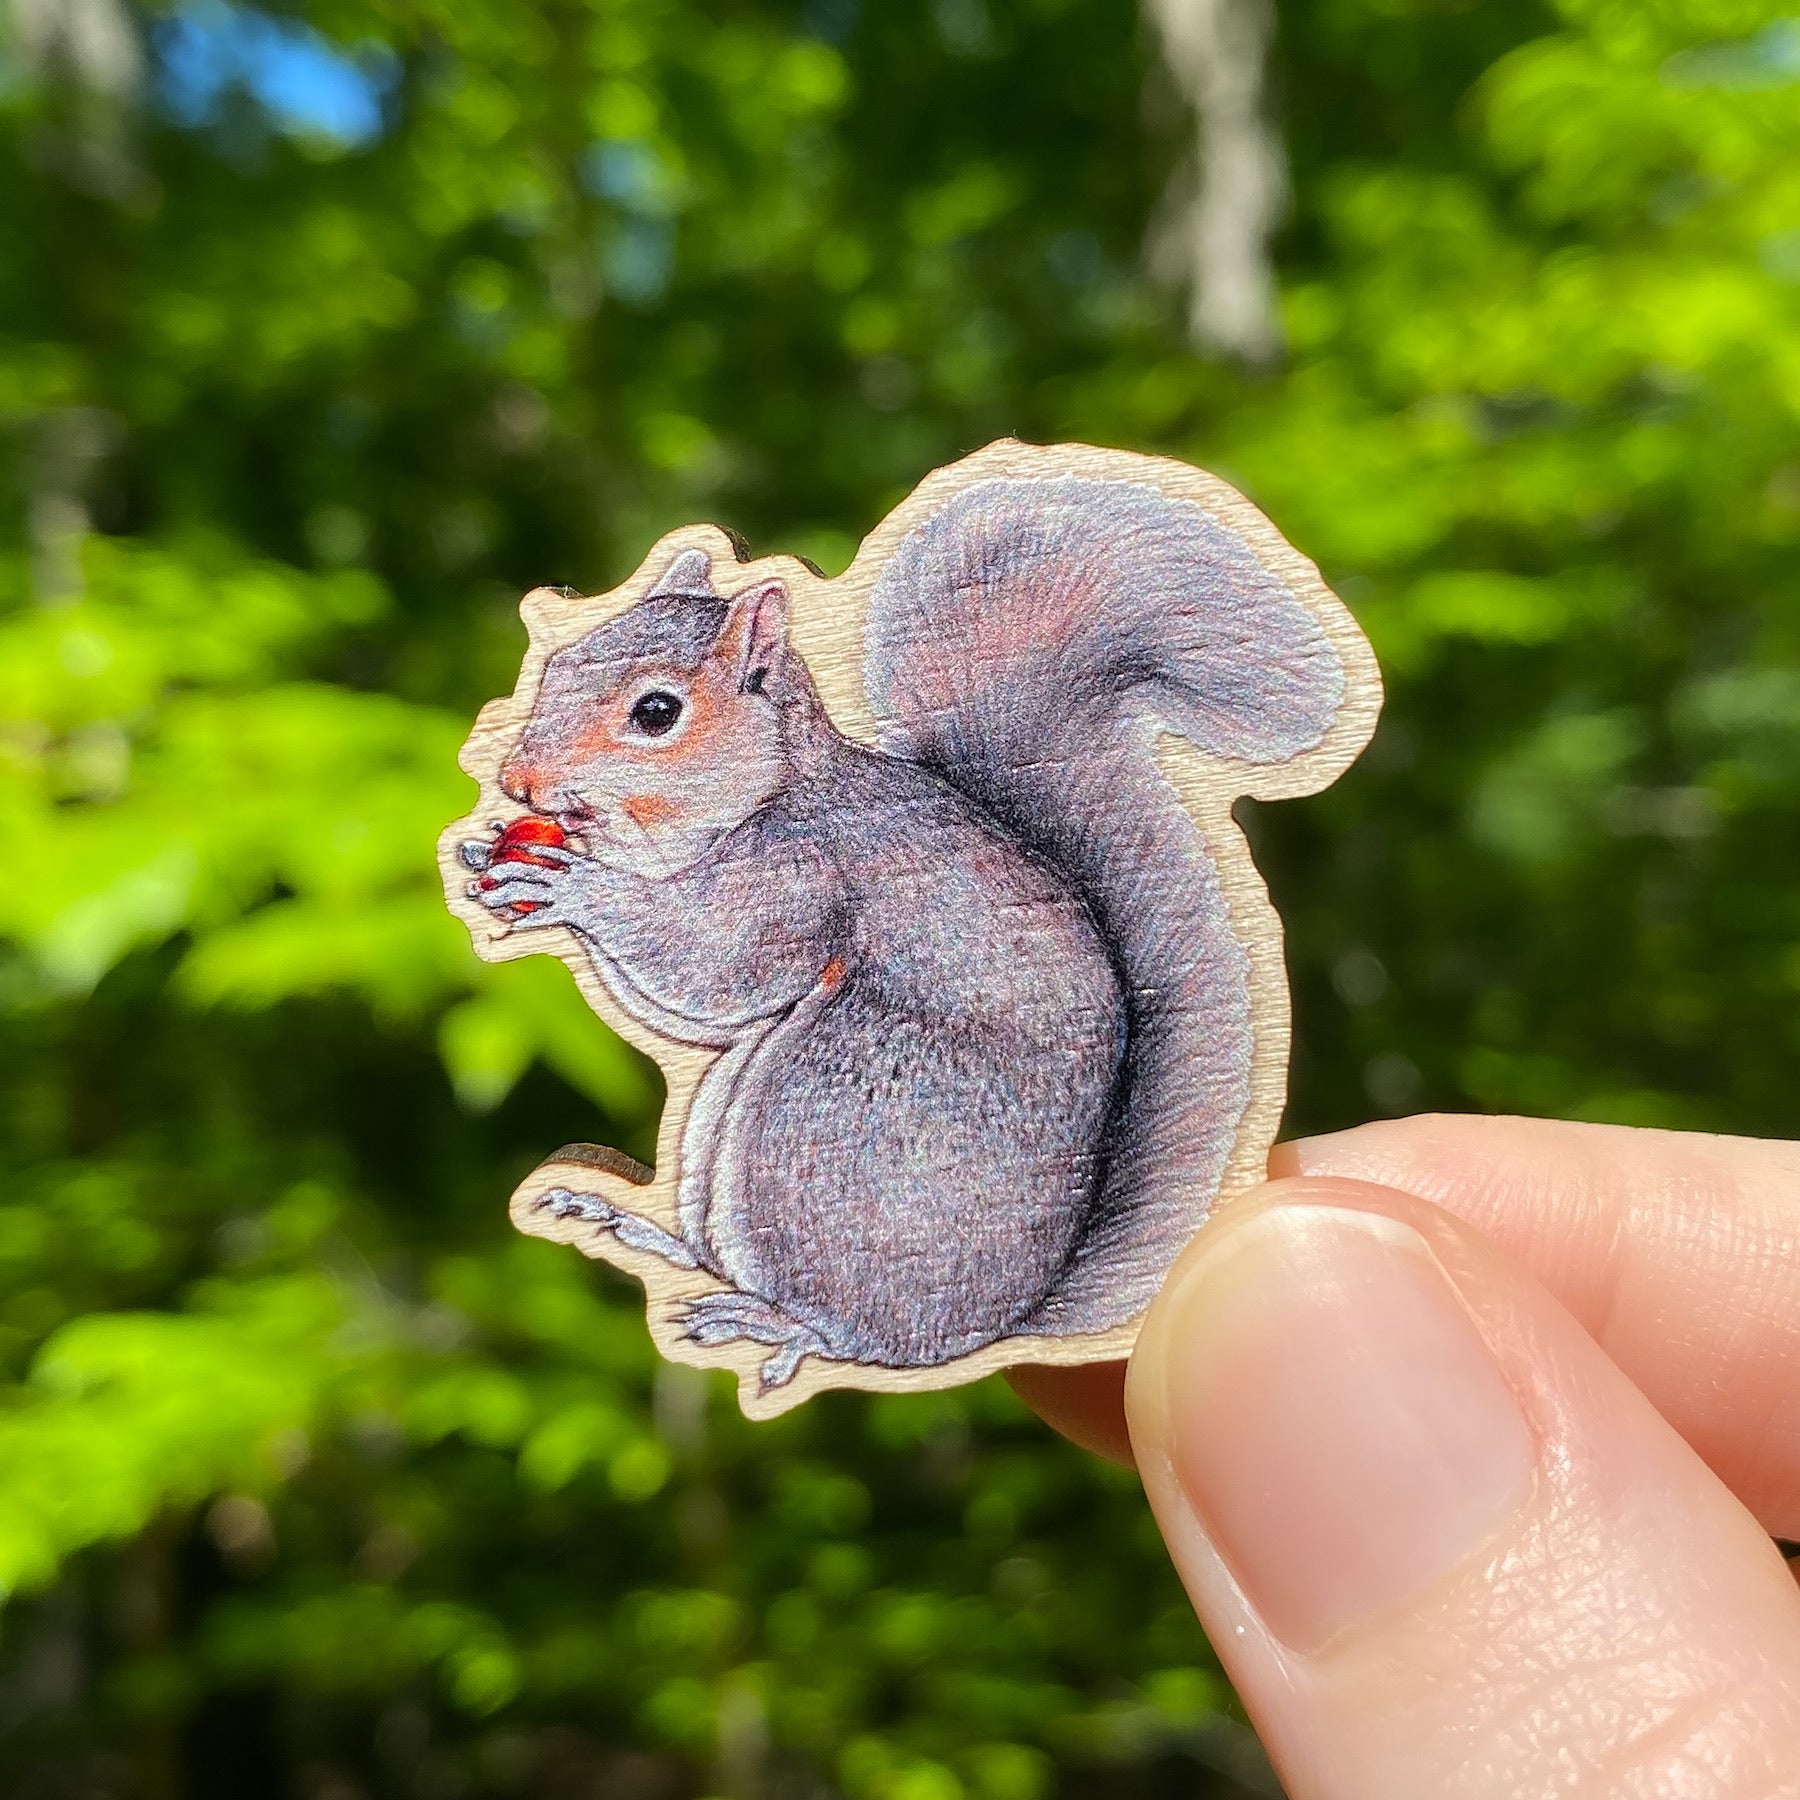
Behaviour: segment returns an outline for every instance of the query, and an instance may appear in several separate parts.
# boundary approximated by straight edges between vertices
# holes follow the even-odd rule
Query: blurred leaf
[[[471,797],[454,755],[478,707],[517,678],[520,592],[544,582],[604,590],[667,528],[707,518],[833,569],[926,471],[998,435],[1122,444],[1190,458],[1241,484],[1365,619],[1390,688],[1376,744],[1333,791],[1249,821],[1284,923],[1297,1029],[1289,1130],[1429,1105],[1791,1135],[1800,989],[1800,105],[1791,17],[1770,3],[1283,6],[1276,53],[1294,212],[1278,248],[1288,364],[1252,378],[1192,353],[1177,297],[1144,280],[1142,245],[1192,122],[1167,116],[1135,9],[1044,0],[746,1],[722,10],[656,0],[299,0],[282,5],[128,4],[136,88],[9,46],[0,76],[0,1560],[8,1792],[777,1793],[983,1800],[1200,1790],[1239,1726],[1133,1480],[1048,1437],[998,1383],[924,1396],[828,1397],[764,1428],[737,1417],[726,1382],[656,1362],[637,1284],[507,1226],[506,1195],[547,1150],[588,1137],[651,1153],[659,1079],[592,1015],[556,957],[485,966],[442,904],[434,839]]]

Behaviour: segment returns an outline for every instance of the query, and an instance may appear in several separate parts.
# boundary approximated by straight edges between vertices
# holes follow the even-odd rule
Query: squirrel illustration
[[[902,539],[875,581],[866,621],[864,679],[881,735],[874,749],[839,732],[789,635],[787,590],[773,579],[721,596],[706,550],[682,550],[642,600],[549,657],[529,720],[499,774],[504,793],[569,835],[508,862],[479,839],[461,847],[473,897],[522,932],[567,928],[621,1007],[664,1037],[713,1049],[682,1136],[675,1232],[599,1196],[552,1187],[537,1204],[723,1285],[688,1302],[683,1329],[693,1343],[763,1345],[762,1386],[786,1383],[807,1356],[897,1369],[936,1366],[1013,1335],[1102,1333],[1142,1312],[1219,1184],[1248,1104],[1253,1051],[1249,971],[1205,836],[1156,762],[1159,734],[1174,732],[1213,759],[1277,765],[1321,744],[1346,697],[1344,659],[1312,611],[1235,532],[1197,503],[1133,481],[1070,477],[986,479],[962,490]]]

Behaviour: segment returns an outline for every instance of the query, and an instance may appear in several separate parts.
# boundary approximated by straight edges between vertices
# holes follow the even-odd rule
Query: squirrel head
[[[787,643],[787,591],[778,580],[765,580],[728,599],[715,593],[706,551],[682,551],[643,600],[549,658],[531,717],[499,775],[508,796],[576,832],[597,860],[652,878],[676,873],[701,858],[721,835],[740,824],[782,789],[788,773],[786,706],[812,691],[803,665]]]

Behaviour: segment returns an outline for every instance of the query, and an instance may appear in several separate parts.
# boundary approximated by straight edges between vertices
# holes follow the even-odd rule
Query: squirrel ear
[[[787,645],[788,603],[786,586],[778,580],[768,580],[734,596],[718,645],[718,654],[731,658],[735,664],[739,692],[762,693],[769,669]]]
[[[715,594],[710,575],[711,559],[705,550],[696,548],[680,552],[659,580],[654,584],[645,597],[712,598]]]

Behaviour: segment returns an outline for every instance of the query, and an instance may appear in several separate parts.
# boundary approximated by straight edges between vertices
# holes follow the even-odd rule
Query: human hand
[[[1269,1187],[1235,1201],[1188,1248],[1152,1309],[1129,1367],[1015,1372],[1023,1397],[1080,1443],[1135,1461],[1183,1582],[1294,1800],[1528,1800],[1529,1796],[1700,1796],[1720,1800],[1800,1794],[1800,1591],[1769,1536],[1800,1537],[1800,1145],[1521,1120],[1423,1118],[1383,1123],[1277,1150]]]

